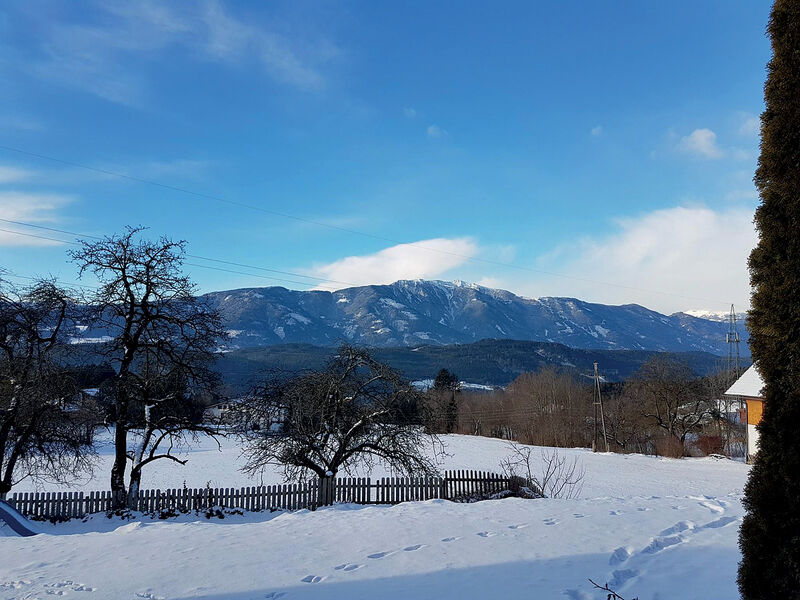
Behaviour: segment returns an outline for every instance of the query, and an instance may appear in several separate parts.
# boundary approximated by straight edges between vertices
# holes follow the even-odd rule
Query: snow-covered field
[[[85,522],[41,526],[45,534],[31,538],[8,537],[8,530],[0,529],[0,599],[47,598],[54,594],[77,598],[259,599],[270,598],[485,598],[506,597],[588,599],[606,598],[601,592],[592,590],[587,578],[610,583],[627,599],[736,599],[737,531],[743,513],[740,501],[748,467],[740,463],[713,459],[672,460],[634,455],[593,454],[582,450],[567,450],[585,467],[586,479],[580,499],[502,500],[467,505],[438,501],[367,507],[341,506],[310,512],[251,514],[210,521],[185,516],[175,520],[125,522],[100,515]],[[185,467],[164,463],[145,475],[144,487],[202,486],[207,482],[228,486],[253,484],[237,471],[239,449],[230,441],[219,451],[205,442],[193,450]],[[448,435],[444,467],[495,470],[508,449],[500,440]],[[107,461],[84,489],[105,489]],[[281,480],[277,472],[267,474],[265,482]]]

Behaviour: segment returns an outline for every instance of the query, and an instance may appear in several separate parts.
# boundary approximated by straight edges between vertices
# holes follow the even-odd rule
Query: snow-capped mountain
[[[634,304],[613,306],[591,303],[571,298],[548,297],[536,299],[523,298],[507,291],[458,282],[404,280],[388,285],[374,285],[349,288],[334,292],[288,290],[282,287],[250,288],[209,293],[205,297],[220,310],[227,323],[229,348],[243,348],[289,343],[306,343],[329,346],[345,341],[376,347],[411,346],[434,344],[466,343],[488,338],[558,342],[576,348],[619,349],[640,349],[666,351],[704,351],[719,354],[727,353],[725,338],[727,323],[696,317],[683,313],[665,315]],[[739,331],[743,341],[748,337],[743,322]],[[742,355],[749,355],[745,342],[740,349]]]

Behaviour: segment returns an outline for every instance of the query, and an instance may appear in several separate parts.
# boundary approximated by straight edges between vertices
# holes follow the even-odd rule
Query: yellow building
[[[764,397],[762,391],[764,383],[754,364],[746,370],[734,384],[726,391],[726,395],[743,401],[746,405],[747,424],[746,428],[747,444],[747,456],[748,462],[756,454],[758,447],[758,433],[756,426],[761,420],[763,412]]]

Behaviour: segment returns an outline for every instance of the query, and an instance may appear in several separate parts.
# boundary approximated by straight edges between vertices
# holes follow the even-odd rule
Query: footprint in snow
[[[0,590],[21,589],[23,586],[30,585],[32,582],[28,580],[14,580],[16,581],[0,582]]]
[[[270,592],[265,595],[264,598],[268,600],[276,600],[286,595],[286,593],[284,592]]]
[[[580,513],[575,513],[572,515],[576,518],[581,518],[585,517],[585,515]]]
[[[724,527],[738,520],[737,517],[730,516],[726,516],[715,520],[702,526],[701,529],[706,529],[710,528],[712,529]]]
[[[494,532],[488,531],[484,531],[482,532],[478,532],[477,535],[484,538],[487,538],[495,536],[497,534]]]
[[[612,574],[611,580],[610,580],[608,585],[612,588],[616,588],[622,585],[629,580],[634,577],[638,575],[638,571],[634,569],[624,569],[620,570],[615,570]]]
[[[642,512],[651,511],[652,509],[648,507],[638,507],[637,510],[638,511]]]
[[[338,570],[348,572],[354,571],[363,567],[365,565],[361,564],[349,563],[345,563],[334,567],[335,570]]]
[[[669,547],[685,541],[683,537],[679,535],[675,535],[673,536],[653,538],[649,545],[641,551],[642,553],[653,554],[660,552]]]
[[[613,516],[617,516],[623,513],[619,510],[611,510],[609,513],[609,515]]]
[[[684,531],[691,530],[695,529],[695,524],[690,521],[681,521],[666,529],[659,534],[661,536],[668,536],[683,532]]]
[[[511,525],[507,528],[514,530],[525,528],[529,526],[529,524],[527,523],[523,523],[519,524]]]
[[[78,591],[84,591],[93,592],[97,590],[95,588],[78,583],[71,580],[67,580],[55,583],[47,583],[43,586],[47,588],[53,588],[47,590],[47,593],[51,595],[64,595],[68,592],[65,590]]]
[[[453,536],[455,537],[450,537],[442,538],[442,540],[440,541],[447,543],[455,541],[461,539],[459,536]]]
[[[408,552],[416,551],[420,549],[425,547],[425,545],[423,544],[417,544],[415,545],[408,546],[404,548],[403,547],[403,551]]]
[[[547,518],[543,520],[543,523],[546,525],[557,525],[559,522],[556,520],[552,518]]]
[[[394,551],[383,551],[385,552],[380,552],[371,554],[367,556],[367,558],[372,559],[381,559],[387,556],[391,555],[395,553]]]
[[[719,514],[725,512],[725,508],[717,503],[708,502],[706,501],[699,501],[698,504],[710,510],[711,512]]]
[[[138,598],[149,600],[165,600],[165,598],[148,592],[138,592],[134,595]]]
[[[308,575],[302,579],[301,580],[302,582],[315,584],[320,582],[324,580],[325,578],[324,576]]]
[[[631,548],[625,547],[618,547],[612,554],[609,560],[609,564],[613,566],[624,562],[631,556],[632,552]]]

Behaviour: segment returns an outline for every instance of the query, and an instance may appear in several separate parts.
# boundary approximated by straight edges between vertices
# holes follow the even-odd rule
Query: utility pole
[[[728,378],[728,388],[740,377],[740,362],[739,345],[740,339],[737,327],[737,319],[734,306],[732,303],[729,318],[729,331],[726,335],[726,342],[728,346],[727,372]],[[726,456],[730,456],[730,434],[731,426],[729,421],[730,409],[730,399],[724,395],[724,411],[725,409],[724,421],[726,425],[726,433],[724,437],[724,449]],[[738,405],[740,415],[743,407],[743,403],[740,398]]]
[[[734,306],[732,303],[729,318],[729,331],[726,335],[726,342],[728,345],[728,360],[727,367],[730,378],[731,378],[730,385],[738,379],[740,375],[740,360],[739,345],[740,339],[737,327],[737,319]]]
[[[610,452],[605,426],[603,405],[600,384],[600,378],[598,372],[598,365],[596,361],[594,364],[594,421],[594,428],[593,451],[598,451],[597,442],[597,436],[598,432],[597,423],[597,416],[599,411],[603,439],[606,452]]]

